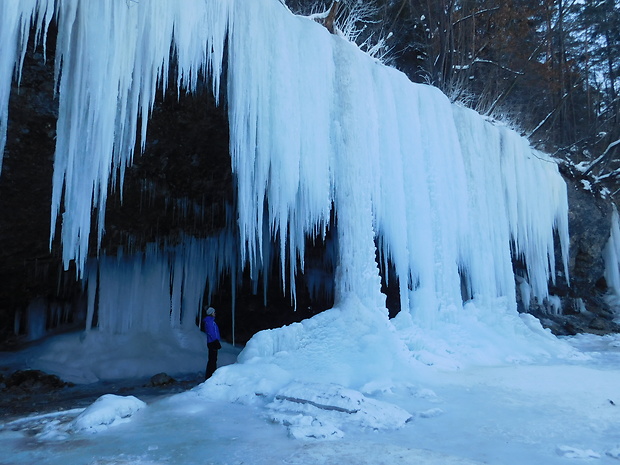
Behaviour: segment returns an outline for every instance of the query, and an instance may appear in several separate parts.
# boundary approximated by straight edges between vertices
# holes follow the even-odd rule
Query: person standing
[[[213,307],[209,307],[206,312],[206,316],[203,320],[203,329],[207,337],[208,355],[208,359],[205,376],[205,380],[209,379],[217,368],[217,362],[218,350],[221,349],[220,336],[219,328],[215,320],[215,310]]]

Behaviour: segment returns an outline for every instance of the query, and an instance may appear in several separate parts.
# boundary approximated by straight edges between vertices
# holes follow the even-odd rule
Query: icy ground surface
[[[524,363],[507,363],[494,366],[451,368],[437,366],[425,368],[417,381],[394,381],[386,378],[359,390],[333,384],[300,356],[298,370],[310,370],[315,381],[287,382],[285,371],[275,366],[248,363],[221,368],[211,380],[187,392],[145,402],[131,396],[106,396],[89,407],[20,418],[0,426],[0,464],[277,464],[426,464],[430,465],[475,464],[620,464],[620,335],[601,336],[583,335],[565,339],[577,352],[575,357]],[[240,392],[254,392],[244,398]],[[252,373],[254,364],[261,373]],[[355,368],[364,372],[363,363]],[[249,391],[244,384],[254,384]]]

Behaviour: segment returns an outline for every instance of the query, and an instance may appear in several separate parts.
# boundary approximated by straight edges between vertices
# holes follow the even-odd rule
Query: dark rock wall
[[[602,199],[593,193],[586,190],[567,179],[569,206],[569,231],[571,235],[569,261],[571,285],[581,294],[604,290],[606,284],[601,281],[604,272],[605,264],[601,252],[608,241],[611,226],[612,206],[610,202]]]
[[[148,242],[156,242],[167,238],[172,240],[183,233],[203,237],[216,233],[227,225],[226,208],[233,203],[233,181],[228,150],[228,124],[225,112],[222,107],[217,107],[208,89],[200,89],[193,95],[181,94],[177,100],[176,89],[169,89],[166,99],[158,98],[150,121],[145,152],[135,157],[134,164],[127,169],[122,192],[118,189],[108,197],[106,216],[106,231],[103,243],[103,251],[114,252],[117,247],[130,244],[140,249]]]
[[[58,283],[63,280],[59,273],[59,261],[49,250],[50,210],[51,185],[57,113],[57,103],[54,99],[53,48],[46,63],[40,50],[34,51],[30,50],[25,59],[24,72],[19,87],[14,83],[10,100],[7,142],[4,154],[3,168],[0,178],[0,331],[5,334],[13,330],[15,310],[24,310],[34,296],[50,296],[57,294]]]
[[[603,251],[609,239],[613,206],[612,202],[600,188],[592,189],[588,181],[580,173],[561,165],[560,168],[566,182],[569,206],[568,218],[570,238],[569,263],[570,285],[566,283],[560,266],[561,262],[559,251],[556,251],[556,263],[559,272],[555,284],[550,286],[550,292],[562,298],[563,315],[551,315],[544,310],[544,306],[535,306],[532,312],[541,319],[558,334],[574,334],[578,332],[586,332],[603,333],[620,331],[620,326],[613,324],[614,314],[604,298],[608,288],[604,277],[605,269]]]

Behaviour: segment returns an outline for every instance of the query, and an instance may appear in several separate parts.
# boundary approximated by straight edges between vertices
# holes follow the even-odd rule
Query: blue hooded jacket
[[[220,334],[218,325],[215,321],[213,316],[206,316],[203,320],[203,328],[207,336],[207,343],[213,342],[220,339]]]

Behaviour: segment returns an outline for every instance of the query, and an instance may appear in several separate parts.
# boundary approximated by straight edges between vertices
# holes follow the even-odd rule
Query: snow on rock
[[[270,411],[271,420],[288,426],[292,436],[298,438],[340,438],[344,434],[340,430],[343,424],[356,424],[360,426],[378,430],[399,428],[412,418],[411,414],[396,405],[366,397],[361,392],[333,384],[306,383],[292,382],[277,393],[274,400],[267,407]]]
[[[142,408],[146,407],[146,403],[133,396],[119,396],[111,394],[107,394],[100,397],[92,404],[88,407],[71,423],[70,430],[75,431],[83,431],[95,433],[128,421],[130,417]]]

